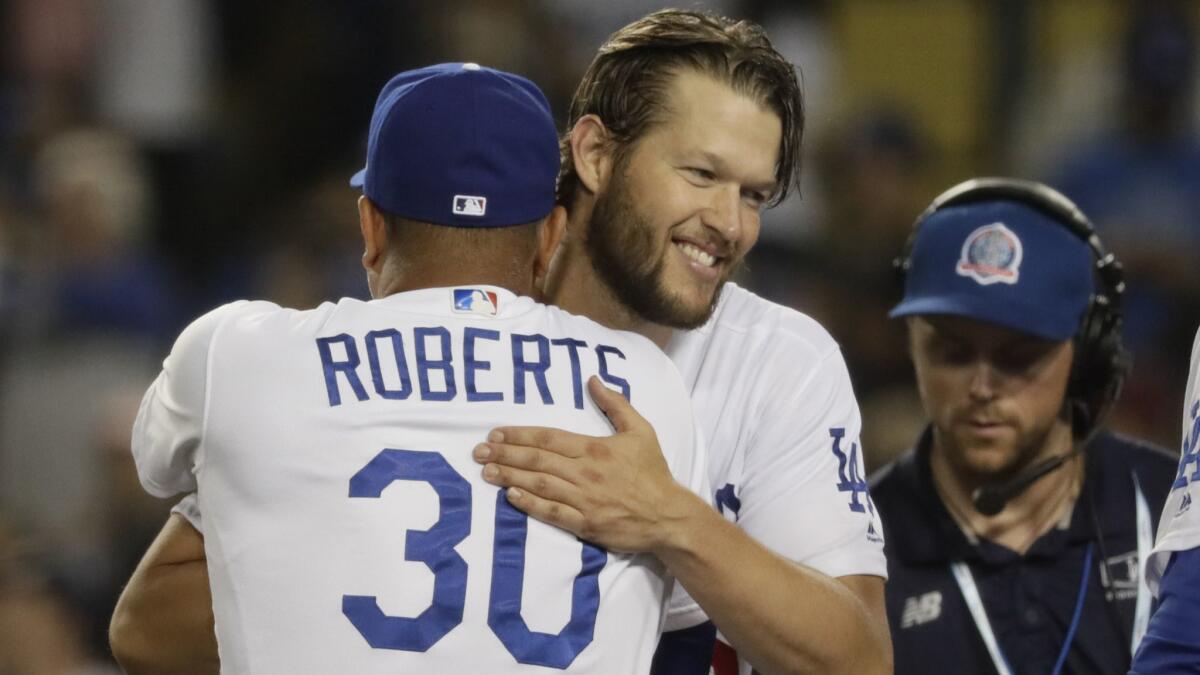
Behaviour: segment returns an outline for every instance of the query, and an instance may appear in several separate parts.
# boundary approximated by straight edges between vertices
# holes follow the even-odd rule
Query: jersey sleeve
[[[861,417],[841,351],[834,349],[822,357],[811,372],[803,373],[788,367],[785,360],[775,361],[768,372],[760,372],[765,384],[746,461],[738,522],[743,529],[777,553],[833,577],[855,575],[887,576],[881,522],[868,492],[860,437]]]
[[[222,306],[197,319],[182,332],[164,362],[162,370],[144,395],[133,428],[131,446],[139,478],[144,488],[155,496],[164,497],[195,490],[194,460],[203,432],[206,408],[208,358],[214,335],[221,323],[241,306],[247,304],[243,301]]]
[[[191,492],[186,495],[172,507],[171,512],[179,515],[189,522],[202,536],[204,532],[202,518],[198,500],[195,492]]]
[[[1172,552],[1200,548],[1200,503],[1193,503],[1200,499],[1200,390],[1200,330],[1198,330],[1192,349],[1190,370],[1182,412],[1182,445],[1178,472],[1164,506],[1154,549],[1145,567],[1148,587],[1155,595],[1159,596],[1159,584]]]

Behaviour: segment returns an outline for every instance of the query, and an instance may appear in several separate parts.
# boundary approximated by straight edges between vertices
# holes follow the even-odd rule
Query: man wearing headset
[[[1128,360],[1121,345],[1121,272],[1074,204],[1044,185],[1008,179],[976,179],[949,189],[919,218],[907,252],[897,263],[905,278],[903,299],[889,315],[907,321],[910,353],[929,424],[912,450],[872,477],[871,492],[885,524],[890,580],[886,591],[897,675],[924,673],[1068,673],[1125,672],[1148,619],[1151,600],[1138,571],[1153,544],[1153,525],[1175,476],[1175,461],[1166,451],[1097,429],[1119,391]]]

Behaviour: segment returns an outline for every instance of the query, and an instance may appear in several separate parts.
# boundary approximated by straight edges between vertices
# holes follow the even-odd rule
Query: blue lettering
[[[485,401],[503,401],[503,395],[499,392],[479,392],[476,388],[475,373],[480,370],[491,370],[491,363],[487,361],[480,361],[475,359],[475,339],[499,341],[500,333],[494,330],[467,327],[464,332],[464,350],[466,394],[468,402]]]
[[[355,370],[360,363],[360,358],[352,336],[345,334],[341,334],[316,340],[322,364],[330,407],[341,405],[341,398],[337,380],[337,373],[342,373],[359,401],[365,401],[369,397]],[[331,345],[334,341],[342,344],[346,353],[346,360],[341,362],[335,362],[332,354]]]
[[[370,331],[365,338],[372,378],[376,392],[384,398],[395,400],[403,400],[408,398],[412,391],[406,358],[404,354],[402,337],[396,329]],[[377,342],[381,337],[390,339],[401,384],[400,389],[396,390],[389,390],[384,383],[379,357]]]
[[[1191,407],[1190,414],[1192,421],[1192,427],[1190,433],[1185,435],[1182,441],[1180,462],[1176,481],[1172,484],[1172,489],[1187,487],[1189,480],[1194,481],[1200,478],[1200,400],[1196,400]],[[1186,475],[1188,466],[1192,464],[1197,465],[1190,477]]]
[[[858,450],[857,443],[852,443],[849,457],[840,449],[840,443],[845,434],[844,428],[832,428],[828,431],[833,440],[832,451],[837,457],[839,462],[839,482],[836,486],[839,492],[851,492],[850,510],[856,512],[864,512],[869,508],[873,515],[874,507],[869,495],[868,484],[861,474],[859,467]],[[866,507],[860,500],[860,493],[866,496]]]
[[[532,374],[543,403],[551,406],[553,402],[546,379],[546,371],[550,368],[549,342],[546,337],[538,334],[532,335],[512,334],[511,339],[513,365],[514,401],[519,404],[526,404],[525,384],[526,374]],[[525,361],[524,348],[525,343],[537,344],[538,350],[538,360],[534,362]]]
[[[419,327],[414,329],[418,376],[422,400],[441,401],[450,401],[456,396],[456,388],[450,343],[450,335],[448,329],[440,327]],[[436,360],[428,359],[426,349],[426,338],[433,336],[439,338],[441,358]],[[431,391],[428,374],[433,370],[438,370],[442,372],[445,384],[445,391]]]
[[[579,355],[578,348],[588,346],[585,341],[569,338],[563,338],[559,339],[551,340],[551,344],[557,346],[567,346],[571,367],[574,402],[574,408],[583,410],[583,388]]]
[[[735,493],[735,485],[727,483],[725,486],[715,492],[715,497],[714,501],[718,511],[723,515],[727,509],[734,515],[735,521],[741,509],[741,502]]]
[[[608,365],[606,354],[612,354],[625,360],[625,355],[618,349],[614,347],[606,345],[597,345],[595,349],[597,355],[599,366],[599,376],[602,381],[615,386],[619,388],[626,399],[632,402],[630,385],[626,379],[611,374],[608,369]]]

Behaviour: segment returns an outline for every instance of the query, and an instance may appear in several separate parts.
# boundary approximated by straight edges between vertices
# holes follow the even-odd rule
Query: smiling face
[[[673,78],[665,98],[663,118],[618,157],[606,186],[598,192],[586,240],[586,249],[593,266],[621,302],[644,320],[677,328],[691,328],[703,324],[711,314],[720,290],[758,238],[761,211],[776,189],[776,165],[782,134],[780,119],[771,110],[716,79],[694,71],[684,71]]]
[[[934,429],[935,447],[958,473],[976,481],[1005,479],[1031,463],[1065,448],[1049,448],[1047,441],[1056,426],[1070,424],[1061,414],[1073,357],[1072,341],[1052,342],[990,324],[960,317],[946,316],[910,317],[909,322],[910,348],[921,397]],[[1069,439],[1069,433],[1054,436]]]

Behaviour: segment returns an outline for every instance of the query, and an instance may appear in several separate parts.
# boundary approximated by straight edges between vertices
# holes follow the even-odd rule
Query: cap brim
[[[365,185],[366,169],[365,167],[354,174],[349,181],[350,186],[360,188]]]
[[[958,316],[985,322],[1052,341],[1062,341],[1073,337],[1079,326],[1060,320],[1056,320],[1038,312],[1036,307],[1017,308],[1010,305],[1005,312],[998,304],[981,303],[978,298],[956,298],[951,296],[908,299],[896,305],[887,315],[891,318],[918,315],[939,315]]]

